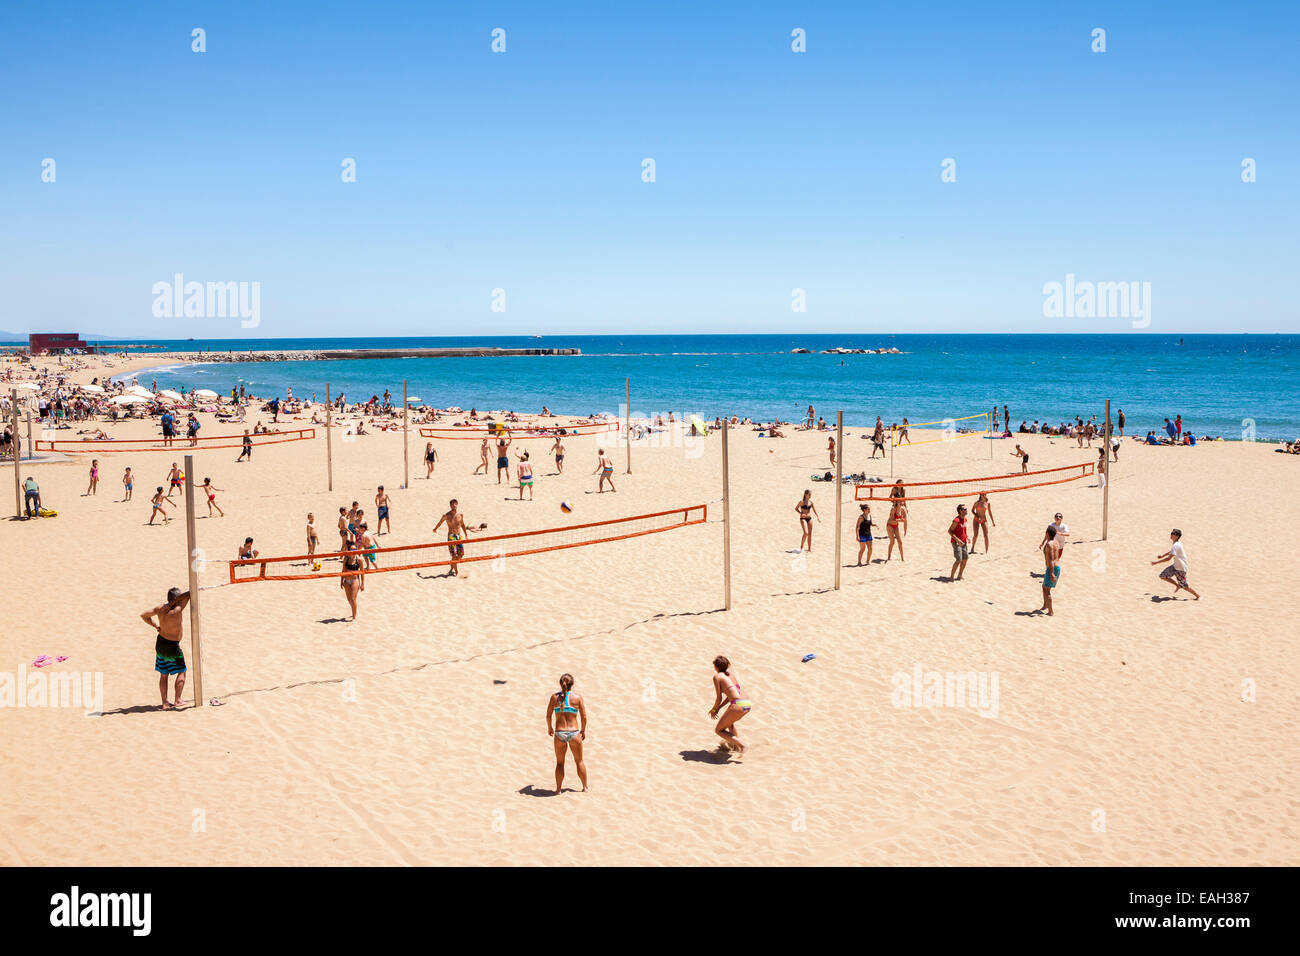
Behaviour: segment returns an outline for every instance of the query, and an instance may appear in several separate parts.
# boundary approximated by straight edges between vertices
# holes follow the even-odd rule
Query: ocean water
[[[298,395],[324,397],[326,382],[352,402],[389,389],[398,398],[405,378],[409,394],[433,405],[539,411],[544,403],[558,414],[617,413],[624,402],[624,379],[631,379],[633,414],[690,413],[798,420],[810,403],[830,422],[843,409],[846,425],[867,426],[880,414],[888,424],[908,417],[913,423],[961,417],[1008,405],[1013,431],[1022,420],[1058,423],[1064,419],[1102,415],[1107,397],[1127,415],[1126,433],[1157,429],[1178,413],[1192,432],[1231,439],[1291,440],[1300,435],[1300,336],[1292,335],[845,335],[619,335],[603,336],[256,339],[142,342],[175,350],[252,351],[327,348],[486,346],[580,348],[581,356],[278,362],[164,366],[138,374],[145,384],[156,378],[159,387],[211,388],[224,394],[242,383],[257,396],[283,395],[288,386]],[[790,354],[797,346],[817,351],[838,346],[853,348],[898,347],[904,355]]]

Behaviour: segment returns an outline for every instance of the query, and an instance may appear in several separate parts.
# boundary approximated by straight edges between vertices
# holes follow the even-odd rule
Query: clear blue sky
[[[0,7],[0,330],[69,330],[162,337],[697,331],[1130,331],[1128,320],[1044,320],[1042,285],[1074,273],[1082,280],[1152,282],[1152,333],[1300,329],[1300,55],[1300,3],[1110,3],[722,3],[52,3]],[[151,286],[180,272],[189,280],[261,282],[261,327],[243,333],[236,319],[155,319]],[[191,28],[206,29],[207,53],[191,53]],[[1241,183],[1242,158],[1257,160],[1258,182]],[[808,312],[791,312],[793,287],[807,289]],[[790,51],[792,28],[807,30],[807,53]],[[340,182],[343,158],[356,158],[357,183]],[[1093,27],[1106,29],[1107,53],[1090,51]],[[939,181],[944,158],[957,160],[957,183]],[[490,52],[494,27],[506,29],[507,53]],[[642,158],[656,160],[657,182],[641,182]],[[506,313],[489,311],[495,287],[506,289]],[[56,160],[56,183],[40,181],[44,158]]]

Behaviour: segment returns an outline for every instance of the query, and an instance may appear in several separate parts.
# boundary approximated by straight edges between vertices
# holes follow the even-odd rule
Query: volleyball
[[[571,513],[572,507],[566,502],[561,502],[560,505],[562,512],[566,513]]]
[[[321,564],[318,562],[312,562],[312,570],[317,571],[321,570]]]

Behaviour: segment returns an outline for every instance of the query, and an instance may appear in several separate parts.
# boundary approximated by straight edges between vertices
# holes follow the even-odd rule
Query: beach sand
[[[202,591],[203,693],[224,705],[159,712],[152,632],[138,617],[186,581],[185,522],[147,528],[150,493],[183,453],[102,453],[100,494],[84,498],[90,456],[27,465],[58,518],[2,524],[9,565],[1,583],[0,670],[23,682],[28,674],[102,673],[103,716],[76,707],[0,710],[7,783],[0,790],[0,862],[10,865],[545,864],[1274,864],[1300,863],[1298,592],[1277,552],[1300,519],[1300,459],[1239,442],[1149,449],[1126,439],[1113,470],[1108,542],[1101,543],[1101,495],[1095,479],[995,496],[992,553],[971,556],[963,582],[948,582],[950,501],[912,503],[905,560],[842,569],[842,590],[833,591],[834,486],[808,480],[827,469],[824,433],[766,439],[743,427],[730,434],[733,609],[723,607],[720,439],[633,444],[630,476],[618,441],[611,441],[618,493],[594,495],[596,437],[569,439],[565,475],[555,477],[547,442],[535,441],[536,501],[476,475],[477,442],[442,442],[435,477],[423,479],[423,439],[411,437],[411,488],[403,490],[401,435],[334,436],[334,492],[327,492],[324,439],[257,448],[252,463],[235,464],[236,450],[197,450],[195,479],[212,476],[226,517],[197,519],[203,585],[221,585],[240,541],[251,534],[264,554],[300,554],[306,512],[315,511],[324,551],[332,547],[338,506],[359,499],[371,514],[377,484],[393,496],[393,530],[382,546],[426,542],[451,496],[492,535],[708,503],[708,524],[609,544],[466,566],[458,581],[439,568],[369,576],[354,624],[336,579],[227,585]],[[1034,435],[990,442],[981,437],[897,449],[892,467],[906,481],[940,480],[1018,471],[1010,450],[1021,440],[1035,469],[1097,460],[1073,441]],[[563,671],[572,672],[591,716],[585,750],[592,792],[552,796],[554,759],[543,710]],[[996,707],[897,706],[896,685],[917,669],[997,675]],[[752,747],[742,758],[720,753],[709,715],[713,656],[728,655],[754,709],[737,727]],[[1054,618],[1038,617],[1042,530],[1059,509],[1071,528]],[[1198,603],[1156,579],[1171,526],[1182,528]],[[807,487],[820,513],[812,554],[800,555],[795,502]],[[844,440],[848,471],[890,474],[853,427]],[[844,564],[855,560],[853,487],[843,487]],[[123,505],[120,478],[127,463],[137,472],[135,501]],[[153,435],[139,421],[111,428],[114,437]],[[38,673],[28,665],[41,653],[69,659]],[[203,414],[204,434],[234,432]],[[872,508],[882,532],[887,508]]]

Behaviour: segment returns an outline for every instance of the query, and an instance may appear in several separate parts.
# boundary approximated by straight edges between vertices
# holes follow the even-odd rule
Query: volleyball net
[[[349,556],[360,561],[360,571],[351,573],[371,574],[421,569],[524,556],[636,538],[706,523],[707,505],[702,504],[665,511],[554,528],[487,536],[474,534],[440,542],[350,551],[233,560],[229,562],[230,583],[338,578],[344,572],[340,564],[326,571],[320,562]],[[373,564],[365,555],[374,556]]]
[[[471,426],[421,427],[418,432],[422,438],[453,440],[481,440],[485,438],[507,437],[513,440],[530,439],[551,439],[561,437],[570,437],[617,432],[621,427],[618,421],[601,421],[549,426],[501,423]]]
[[[971,478],[920,482],[876,483],[855,485],[855,501],[889,500],[897,496],[909,503],[913,501],[974,497],[982,493],[991,494],[1024,490],[1070,482],[1095,474],[1096,462],[1088,462],[1079,464],[1035,471]]]
[[[973,437],[984,437],[992,434],[993,427],[989,412],[979,414],[930,422],[910,423],[905,426],[891,427],[891,439],[893,447],[904,445],[920,445]],[[920,437],[914,440],[909,432],[915,429],[926,430],[936,426],[942,430],[938,437]]]
[[[242,447],[245,436],[241,435],[201,436],[191,437],[179,435],[170,439],[171,444],[164,444],[168,440],[160,437],[139,439],[68,439],[36,440],[34,450],[75,454],[105,454],[119,452],[171,452]],[[247,435],[253,445],[257,446],[315,439],[315,428],[303,428]]]

